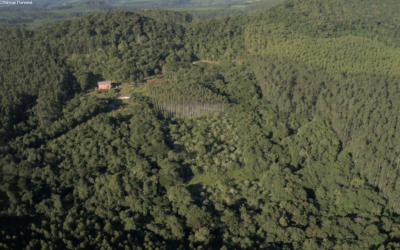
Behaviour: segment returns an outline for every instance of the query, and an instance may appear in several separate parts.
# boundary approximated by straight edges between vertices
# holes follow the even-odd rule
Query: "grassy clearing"
[[[144,86],[141,87],[133,85],[131,86],[125,87],[121,93],[122,94],[137,94],[139,93],[146,96],[147,94],[146,87]]]

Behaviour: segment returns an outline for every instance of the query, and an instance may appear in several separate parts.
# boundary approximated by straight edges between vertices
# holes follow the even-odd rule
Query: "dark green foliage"
[[[42,47],[37,47],[33,45],[30,33],[22,28],[9,29],[5,28],[5,31],[0,39],[1,50],[0,71],[0,98],[2,103],[0,107],[0,140],[4,143],[5,139],[12,137],[17,130],[11,131],[14,125],[30,115],[28,113],[34,113],[38,121],[38,125],[44,127],[59,116],[62,104],[73,92],[72,86],[75,82],[74,77],[64,61],[60,60],[46,49]],[[35,56],[36,53],[41,56]]]
[[[243,14],[243,10],[242,9],[228,8],[223,8],[219,9],[215,9],[199,10],[192,10],[188,12],[193,15],[196,19],[206,19],[218,17],[234,15]]]
[[[114,11],[90,15],[73,22],[68,21],[37,33],[37,40],[46,40],[46,37],[52,36],[55,37],[55,42],[49,44],[51,52],[61,57],[65,56],[68,57],[68,63],[72,65],[78,72],[90,72],[94,74],[99,74],[108,79],[113,79],[116,81],[134,81],[153,74],[155,70],[161,70],[163,60],[173,51],[178,50],[182,47],[181,42],[184,32],[181,26],[156,21],[152,19],[134,13],[123,11]],[[75,35],[79,35],[80,39],[75,39]]]
[[[387,76],[385,77],[365,74],[357,75],[340,73],[336,74],[329,74],[314,67],[302,66],[274,56],[263,58],[259,57],[253,59],[254,68],[265,97],[276,105],[280,110],[291,111],[301,114],[308,114],[317,117],[328,117],[334,129],[344,146],[351,149],[355,158],[355,164],[357,168],[367,179],[371,184],[380,188],[389,199],[396,188],[397,172],[396,154],[397,150],[393,140],[398,137],[395,131],[398,109],[398,77]],[[397,209],[398,203],[397,198],[390,198],[391,205]],[[380,171],[376,170],[378,164]],[[280,73],[284,71],[284,76]]]
[[[30,32],[22,28],[0,27],[0,220],[0,248],[9,249],[396,249],[400,247],[400,229],[398,191],[398,134],[399,98],[395,23],[381,14],[382,8],[397,8],[397,2],[385,0],[386,5],[372,6],[370,1],[362,1],[334,2],[288,0],[265,13],[192,21],[188,14],[160,10],[135,13],[124,11],[108,11],[59,24],[36,32]],[[124,87],[135,94],[128,100],[119,100],[107,93],[90,93],[99,79],[133,83]],[[163,79],[147,84],[140,83],[148,76]],[[329,21],[338,29],[331,31],[323,28]],[[390,36],[395,43],[386,42]],[[118,106],[110,111],[110,104]],[[353,21],[358,14],[360,21]]]
[[[151,10],[141,11],[135,12],[151,18],[157,21],[162,21],[168,23],[184,24],[192,22],[193,16],[186,12],[180,12],[170,11],[162,9],[158,9],[156,10]]]

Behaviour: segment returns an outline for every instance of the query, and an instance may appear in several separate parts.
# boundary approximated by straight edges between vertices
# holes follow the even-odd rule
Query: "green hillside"
[[[197,19],[188,13],[161,9],[140,11],[112,10],[92,14],[34,31],[21,27],[0,26],[0,222],[0,249],[400,249],[400,210],[398,170],[400,145],[399,32],[398,20],[399,4],[393,0],[374,1],[357,1],[288,0],[261,12],[205,19]],[[97,89],[97,81],[110,80],[117,87],[106,91]],[[119,100],[120,94],[131,94],[129,99]]]
[[[288,31],[282,28],[271,25],[261,26],[249,26],[245,32],[245,43],[249,52],[258,55],[277,55],[298,61],[306,65],[315,66],[322,69],[331,74],[340,73],[360,75],[361,74],[367,74],[388,76],[399,76],[400,72],[397,70],[400,65],[400,50],[390,47],[388,47],[381,43],[367,38],[355,36],[343,36],[336,38],[314,38],[297,33],[293,31]]]

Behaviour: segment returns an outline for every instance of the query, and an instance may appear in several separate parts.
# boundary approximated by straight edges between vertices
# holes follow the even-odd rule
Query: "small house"
[[[118,99],[129,99],[130,98],[132,94],[120,94],[122,95],[118,95],[117,98]]]
[[[100,81],[102,82],[98,82],[98,88],[99,90],[110,89],[112,88],[112,82],[110,81]]]

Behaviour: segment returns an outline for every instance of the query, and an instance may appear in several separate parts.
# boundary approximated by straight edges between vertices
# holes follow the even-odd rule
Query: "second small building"
[[[118,94],[117,99],[129,99],[131,96],[131,94],[121,94],[123,95],[119,95]]]

